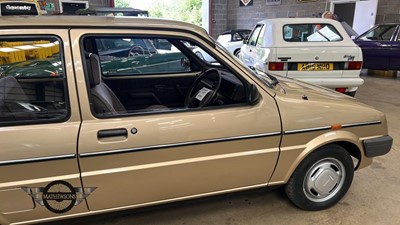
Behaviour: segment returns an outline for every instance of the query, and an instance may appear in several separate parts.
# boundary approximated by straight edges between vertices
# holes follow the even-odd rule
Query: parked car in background
[[[63,72],[62,68],[61,61],[58,56],[51,57],[44,59],[33,59],[15,63],[2,65],[0,63],[0,78],[8,76],[12,76],[20,78],[44,77],[56,77],[63,76]],[[1,48],[0,51],[1,53]]]
[[[284,77],[254,72],[211,38],[203,28],[179,21],[126,17],[41,16],[37,17],[5,17],[0,20],[0,46],[9,46],[0,50],[2,60],[0,66],[9,69],[0,79],[0,224],[30,224],[141,207],[243,190],[273,186],[284,186],[288,198],[298,207],[305,210],[321,210],[333,206],[343,198],[351,185],[355,171],[370,165],[375,157],[389,153],[393,141],[389,134],[385,114],[352,98],[331,90]],[[212,64],[202,60],[192,51],[192,46],[202,49],[216,60]],[[40,67],[34,74],[25,75],[33,67],[32,62]],[[33,50],[24,50],[34,44],[39,45]],[[50,75],[57,70],[57,76]]]
[[[362,55],[361,50],[351,39],[347,34],[340,22],[331,19],[311,18],[285,18],[283,19],[269,19],[261,21],[255,26],[249,38],[242,47],[239,57],[245,64],[261,71],[272,73],[297,79],[314,84],[323,86],[349,95],[354,96],[358,86],[362,85],[363,81],[359,76],[362,65]]]
[[[236,56],[240,53],[240,50],[243,44],[243,40],[248,39],[251,30],[243,29],[238,29],[236,30],[229,30],[224,32],[218,36],[217,41],[223,46],[230,52]]]
[[[229,30],[224,32],[217,37],[217,41],[224,47],[232,54],[236,56],[240,53],[240,50],[243,44],[243,40],[248,39],[249,33],[250,35],[251,30],[241,29],[236,29],[234,30]],[[213,62],[216,60],[210,56],[210,55],[203,51],[199,48],[196,48],[192,51],[194,51],[196,55],[197,55],[204,60],[209,62]]]
[[[400,23],[388,23],[386,24],[379,24],[375,26],[359,36],[354,41],[362,50],[364,62],[363,63],[363,68],[369,69],[382,70],[400,70]]]

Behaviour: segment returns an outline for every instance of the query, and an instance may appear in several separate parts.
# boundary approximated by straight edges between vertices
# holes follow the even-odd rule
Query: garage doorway
[[[202,26],[206,31],[210,33],[210,26],[211,28],[210,19],[210,0],[202,0]]]
[[[370,28],[375,25],[376,15],[378,3],[378,0],[331,0],[330,10],[339,16],[343,20],[349,24],[359,35],[363,33]]]
[[[343,20],[347,22],[349,25],[353,27],[354,16],[356,4],[355,2],[349,2],[351,3],[347,3],[335,4],[334,10],[333,12],[337,15]]]

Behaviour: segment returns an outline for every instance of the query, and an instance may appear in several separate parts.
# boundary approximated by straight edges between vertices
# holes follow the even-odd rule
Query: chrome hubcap
[[[326,158],[315,163],[309,170],[306,175],[303,186],[303,190],[307,198],[312,201],[317,202],[322,202],[328,200],[336,195],[342,187],[345,177],[345,169],[342,163],[336,159],[332,158]]]

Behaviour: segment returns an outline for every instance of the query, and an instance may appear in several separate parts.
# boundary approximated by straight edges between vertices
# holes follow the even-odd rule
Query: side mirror
[[[248,66],[249,68],[255,72],[256,72],[256,68],[253,66]]]
[[[249,101],[250,105],[254,105],[257,104],[260,98],[260,94],[257,89],[257,87],[253,84],[251,84],[249,93],[248,98],[248,103]]]
[[[182,58],[181,59],[181,64],[182,68],[186,69],[190,68],[190,63],[188,58],[184,57]]]
[[[243,44],[247,44],[248,43],[248,39],[243,39]]]

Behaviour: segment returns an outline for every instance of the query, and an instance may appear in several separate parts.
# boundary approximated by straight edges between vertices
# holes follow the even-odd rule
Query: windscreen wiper
[[[278,79],[274,76],[265,72],[261,70],[257,70],[255,67],[251,66],[248,67],[253,70],[256,73],[260,72],[267,76],[271,79],[272,83],[270,83],[274,86],[275,86],[279,83]]]

